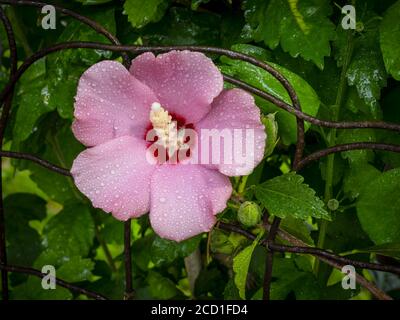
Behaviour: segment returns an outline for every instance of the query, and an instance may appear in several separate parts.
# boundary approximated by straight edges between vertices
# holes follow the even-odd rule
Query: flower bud
[[[238,214],[238,219],[240,223],[247,227],[252,227],[256,225],[260,222],[261,218],[262,215],[261,210],[259,207],[256,203],[249,201],[245,201],[247,202],[242,203],[239,209]]]
[[[328,208],[332,211],[336,211],[339,207],[339,201],[335,199],[330,199],[327,204]]]

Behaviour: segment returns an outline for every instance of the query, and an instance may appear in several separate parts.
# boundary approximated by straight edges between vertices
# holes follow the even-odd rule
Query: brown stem
[[[125,222],[124,223],[124,247],[125,275],[125,294],[124,299],[127,300],[132,300],[134,297],[134,292],[132,282],[132,273],[131,240],[131,221],[130,219]]]

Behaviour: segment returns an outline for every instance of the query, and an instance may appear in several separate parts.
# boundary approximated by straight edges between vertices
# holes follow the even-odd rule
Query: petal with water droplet
[[[155,57],[153,53],[147,52],[135,58],[132,62],[130,72],[138,79],[150,87],[156,94],[162,106],[166,108],[170,113],[174,113],[185,118],[187,123],[196,123],[206,115],[210,109],[210,105],[213,100],[223,89],[223,80],[222,75],[218,69],[208,57],[201,53],[197,52],[186,51],[172,51]]]
[[[100,208],[107,212],[111,212],[118,220],[127,220],[128,218],[137,217],[148,212],[149,208],[150,192],[150,177],[156,166],[148,163],[146,156],[146,148],[145,141],[128,136],[124,136],[94,147],[87,149],[78,155],[73,164],[71,171],[73,178],[78,189],[90,199],[94,207]]]
[[[75,98],[75,105],[73,131],[77,139],[87,146],[94,146],[115,138],[126,135],[132,135],[140,138],[144,137],[149,121],[150,105],[158,100],[152,90],[138,80],[120,63],[113,61],[102,61],[92,66],[81,76],[78,87],[77,94]]]
[[[156,233],[165,238],[177,241],[181,241],[196,235],[200,233],[209,231],[216,221],[214,215],[220,212],[226,207],[226,203],[230,196],[232,191],[231,183],[227,177],[215,170],[209,169],[199,165],[162,165],[155,170],[151,179],[151,201],[150,216],[151,224]]]
[[[250,94],[241,89],[233,89],[229,90],[225,90],[214,100],[210,113],[202,120],[196,124],[196,129],[200,137],[198,143],[199,149],[193,153],[201,160],[202,146],[208,146],[209,153],[209,159],[206,161],[209,168],[216,168],[222,173],[229,176],[249,175],[255,167],[263,159],[266,136],[264,128],[261,122],[259,109],[255,104],[254,99]],[[215,142],[207,135],[203,129],[209,130],[214,129],[216,135],[220,134],[223,139],[218,139],[219,143]],[[213,156],[217,158],[212,165]]]

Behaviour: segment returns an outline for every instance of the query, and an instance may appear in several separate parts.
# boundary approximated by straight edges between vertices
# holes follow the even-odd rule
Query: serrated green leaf
[[[283,50],[290,53],[294,57],[300,56],[306,60],[311,60],[321,69],[323,69],[325,56],[329,56],[331,51],[330,42],[334,37],[334,26],[328,17],[331,12],[331,7],[325,0],[286,1],[276,0],[272,0],[268,2],[261,0],[247,0],[244,5],[245,11],[245,16],[248,23],[246,32],[250,33],[252,38],[257,41],[263,41],[273,50],[280,44]]]
[[[168,1],[164,0],[145,0],[147,1],[139,0],[126,0],[124,4],[124,13],[128,15],[128,19],[131,23],[134,28],[140,28],[151,22],[155,22],[159,20],[163,15],[168,5]]]
[[[221,60],[224,64],[220,66],[221,71],[246,82],[253,86],[272,94],[289,104],[292,103],[284,87],[270,74],[266,71],[262,69],[245,62],[222,57]],[[290,82],[297,94],[302,107],[303,111],[311,115],[316,115],[318,111],[320,103],[318,96],[310,85],[298,75],[274,63],[267,62],[273,67],[284,75],[286,79]],[[264,113],[276,113],[276,121],[278,122],[279,134],[284,144],[288,145],[297,141],[297,126],[295,116],[281,109],[261,98],[255,97],[257,104]],[[249,53],[249,51],[244,49],[246,47],[241,45],[242,52]],[[310,126],[307,122],[305,125],[306,131]],[[234,46],[233,48],[240,48]]]
[[[396,168],[383,173],[375,179],[369,182],[360,195],[357,204],[357,213],[363,228],[372,240],[378,245],[387,243],[400,241],[400,217],[399,213],[400,199],[398,192],[400,189],[400,168]]]
[[[387,9],[380,26],[380,44],[387,72],[391,74],[393,78],[400,81],[400,26],[399,22],[400,18],[400,1],[398,1]]]
[[[324,208],[324,204],[322,200],[315,195],[315,191],[302,181],[305,179],[301,176],[294,173],[288,173],[274,178],[263,183],[255,187],[255,195],[262,205],[266,207],[270,214],[283,218],[290,216],[304,220],[310,217],[325,219],[330,220],[330,215]]]
[[[251,245],[245,248],[234,257],[233,262],[233,270],[235,274],[234,277],[234,281],[239,291],[239,295],[241,299],[246,299],[245,288],[246,288],[247,276],[253,252],[263,235],[261,231]]]

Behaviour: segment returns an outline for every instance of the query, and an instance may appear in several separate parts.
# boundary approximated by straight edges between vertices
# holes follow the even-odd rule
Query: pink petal
[[[79,190],[89,198],[92,202],[94,207],[100,208],[107,212],[111,212],[116,219],[123,220],[133,217],[137,217],[149,211],[150,189],[150,177],[155,167],[147,162],[146,155],[146,148],[145,141],[128,136],[123,136],[100,145],[87,149],[78,155],[74,162],[71,170],[75,183]]]
[[[156,233],[165,238],[177,241],[181,241],[201,233],[209,231],[215,223],[216,220],[214,215],[224,209],[232,191],[232,187],[228,178],[217,171],[208,169],[197,165],[162,165],[155,170],[151,180],[151,203],[150,216],[151,224]]]
[[[149,123],[149,116],[151,104],[157,100],[152,90],[132,76],[126,68],[120,63],[113,61],[102,61],[89,68],[81,77],[79,82],[77,94],[75,98],[75,110],[74,115],[76,119],[73,124],[73,131],[77,139],[87,146],[93,146],[98,145],[114,138],[126,135],[133,135],[139,138],[143,138]]]
[[[266,134],[260,119],[260,112],[254,101],[253,97],[242,89],[232,89],[230,90],[225,90],[214,100],[210,113],[196,125],[196,129],[200,136],[198,153],[200,157],[205,151],[200,147],[209,145],[209,152],[208,167],[212,168],[216,168],[222,173],[229,176],[247,175],[250,174],[263,158],[265,145]],[[204,129],[218,129],[217,132],[222,133],[222,129],[233,139],[225,143],[215,144],[205,134]],[[213,153],[218,162],[213,165],[211,161]],[[224,149],[226,143],[226,149],[229,151],[224,158]],[[241,139],[237,140],[235,137],[235,131]],[[249,143],[248,148],[245,143]],[[232,156],[228,155],[230,151]]]
[[[223,89],[223,80],[222,75],[218,69],[209,58],[203,54],[198,52],[182,51],[172,51],[155,57],[153,53],[147,52],[135,58],[132,62],[130,72],[138,79],[150,87],[155,93],[159,99],[162,106],[170,112],[183,117],[187,123],[196,123],[206,115],[210,109],[210,105],[213,100]]]

